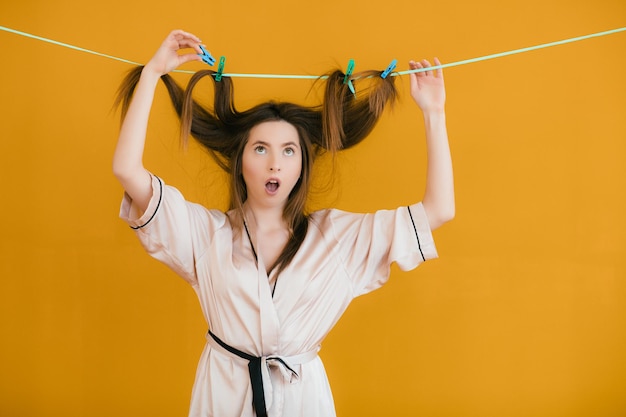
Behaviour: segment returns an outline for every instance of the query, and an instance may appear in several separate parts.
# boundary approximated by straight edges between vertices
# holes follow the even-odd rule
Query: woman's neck
[[[248,201],[244,203],[243,212],[244,221],[249,225],[252,225],[259,232],[265,232],[281,230],[288,230],[288,226],[283,217],[283,211],[281,207],[260,207]]]

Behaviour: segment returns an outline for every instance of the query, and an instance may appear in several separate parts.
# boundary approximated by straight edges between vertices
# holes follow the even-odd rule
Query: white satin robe
[[[140,218],[128,195],[124,197],[119,215],[133,228],[148,253],[166,264],[190,284],[197,294],[205,318],[211,331],[229,345],[254,356],[310,356],[300,364],[291,364],[298,376],[289,373],[280,365],[266,363],[264,391],[269,417],[335,417],[334,403],[324,367],[317,353],[322,341],[354,298],[380,287],[388,280],[391,262],[396,262],[403,271],[413,269],[422,262],[437,256],[426,215],[421,203],[392,210],[383,210],[370,214],[355,214],[338,210],[322,210],[312,214],[306,238],[288,267],[278,277],[273,299],[265,267],[260,259],[258,268],[246,233],[234,233],[228,218],[223,212],[185,201],[179,191],[152,176],[153,195],[148,208]],[[217,347],[211,340],[207,342],[198,365],[189,413],[190,417],[254,417],[248,362]]]

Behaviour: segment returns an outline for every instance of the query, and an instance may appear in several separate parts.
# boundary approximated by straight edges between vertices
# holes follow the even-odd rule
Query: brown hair
[[[195,72],[184,91],[168,74],[161,77],[167,89],[173,105],[181,121],[181,138],[185,143],[190,135],[203,146],[230,177],[230,209],[241,209],[247,198],[247,191],[242,172],[242,154],[252,128],[263,122],[281,120],[292,124],[297,130],[302,151],[302,168],[301,177],[290,194],[283,212],[283,218],[289,226],[291,238],[273,267],[278,267],[278,274],[288,265],[295,255],[306,235],[308,227],[308,217],[305,210],[311,179],[311,172],[315,158],[324,152],[334,153],[358,144],[371,132],[388,103],[393,103],[397,97],[397,91],[394,85],[394,77],[380,78],[381,71],[367,71],[353,74],[350,78],[355,85],[365,84],[364,88],[353,95],[348,84],[344,82],[345,74],[338,69],[320,78],[326,80],[323,103],[315,107],[307,107],[291,103],[268,101],[240,113],[234,103],[234,87],[231,77],[222,77],[220,81],[215,81],[215,72],[211,70]],[[122,117],[124,117],[143,68],[139,67],[130,71],[120,87],[115,104],[122,104]],[[207,109],[196,102],[192,96],[198,81],[207,76],[214,81],[214,101],[212,109]],[[236,224],[241,228],[241,218]]]

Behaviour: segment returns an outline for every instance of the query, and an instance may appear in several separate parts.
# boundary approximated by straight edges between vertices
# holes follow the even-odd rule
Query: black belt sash
[[[253,406],[256,413],[257,417],[267,417],[267,413],[264,390],[262,372],[263,357],[257,357],[241,351],[225,343],[209,330],[209,335],[223,348],[229,352],[241,358],[249,361],[248,365],[253,397]],[[289,367],[288,363],[277,357],[272,357],[272,359],[278,361],[288,369],[295,374],[295,371]]]

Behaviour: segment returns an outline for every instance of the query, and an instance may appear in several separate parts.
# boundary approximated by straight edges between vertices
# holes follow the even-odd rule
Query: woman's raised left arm
[[[427,71],[410,74],[411,90],[412,97],[421,110],[424,118],[427,149],[427,174],[425,191],[422,201],[432,231],[455,217],[455,204],[453,170],[446,126],[445,105],[445,89],[442,68],[432,71]],[[419,62],[409,61],[410,69],[428,68],[432,66],[426,59]],[[440,65],[439,59],[435,58],[434,65]]]

